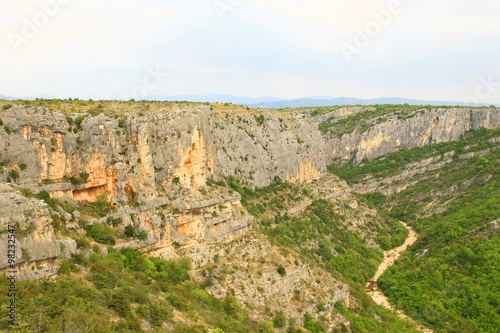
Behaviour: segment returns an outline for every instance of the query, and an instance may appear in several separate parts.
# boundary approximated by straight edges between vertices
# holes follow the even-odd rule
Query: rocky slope
[[[58,272],[55,262],[58,258],[66,258],[77,250],[75,240],[58,240],[55,235],[48,207],[44,202],[36,199],[29,199],[19,194],[10,186],[0,182],[0,253],[8,254],[8,245],[12,243],[7,230],[14,228],[15,232],[15,262],[19,280],[34,279],[52,276]],[[8,269],[9,264],[7,255],[2,255],[0,259],[0,270]]]

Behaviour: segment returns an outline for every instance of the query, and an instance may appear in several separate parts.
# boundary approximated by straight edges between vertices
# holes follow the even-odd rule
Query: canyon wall
[[[18,258],[26,267],[21,278],[35,278],[41,274],[50,275],[54,272],[53,261],[62,255],[61,247],[73,249],[73,244],[60,245],[61,240],[56,239],[53,227],[53,217],[58,216],[76,228],[84,220],[89,225],[98,222],[107,223],[108,219],[121,221],[114,228],[120,235],[128,225],[147,235],[146,239],[119,243],[116,247],[130,246],[155,255],[171,256],[174,248],[205,244],[214,244],[238,238],[250,230],[253,218],[241,205],[239,194],[215,184],[232,175],[253,186],[264,186],[277,177],[295,183],[316,181],[326,173],[326,166],[334,160],[360,162],[402,149],[459,139],[468,130],[482,128],[498,128],[500,123],[499,109],[470,109],[466,108],[426,110],[404,120],[395,117],[375,122],[367,129],[355,128],[353,132],[340,137],[324,134],[318,128],[319,123],[331,117],[349,117],[366,109],[362,108],[342,108],[326,115],[312,117],[308,111],[261,111],[215,112],[207,105],[187,110],[117,117],[83,114],[64,115],[58,112],[34,107],[15,106],[0,112],[0,118],[4,126],[0,126],[0,180],[11,184],[2,186],[0,212],[1,218],[0,246],[6,245],[5,225],[17,222],[22,236],[19,242],[25,254]],[[78,213],[69,214],[59,207],[54,210],[39,200],[20,196],[21,189],[29,189],[35,193],[46,190],[51,197],[71,201],[109,202],[117,209],[110,216],[99,219],[82,216]],[[0,262],[0,270],[6,267],[6,262]]]
[[[344,161],[352,160],[356,165],[366,159],[370,160],[397,151],[414,147],[458,140],[464,134],[473,129],[486,128],[491,129],[500,127],[500,111],[496,108],[482,108],[478,109],[460,108],[450,109],[432,109],[405,119],[399,119],[395,116],[379,123],[375,117],[373,126],[364,131],[356,129],[351,133],[339,137],[327,139],[326,149],[329,158]]]

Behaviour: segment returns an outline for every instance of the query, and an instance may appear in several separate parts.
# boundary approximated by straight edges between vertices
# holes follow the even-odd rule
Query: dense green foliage
[[[115,233],[113,229],[107,225],[103,223],[95,223],[92,225],[87,227],[87,235],[94,239],[96,242],[107,245],[115,245],[116,239]]]
[[[497,230],[490,222],[500,218],[500,151],[489,139],[499,137],[500,130],[480,130],[469,133],[460,141],[402,151],[364,164],[358,167],[348,165],[330,169],[351,183],[360,182],[368,174],[377,177],[384,177],[401,171],[408,163],[454,151],[456,156],[436,170],[430,170],[413,178],[417,182],[400,193],[387,197],[377,193],[366,195],[366,199],[390,216],[411,223],[420,235],[418,242],[392,267],[379,280],[379,285],[389,297],[391,302],[411,316],[440,332],[497,332],[500,325],[499,301],[500,297],[500,238]],[[483,151],[476,156],[460,157],[475,151]]]
[[[189,277],[188,272],[190,265],[189,260],[169,261],[157,258],[149,258],[134,250],[128,249],[118,252],[109,247],[109,254],[106,258],[94,253],[87,259],[80,255],[61,264],[62,273],[57,282],[48,280],[22,282],[17,284],[17,313],[18,325],[15,332],[142,332],[141,321],[146,320],[153,329],[158,329],[167,322],[175,332],[207,332],[207,328],[219,328],[226,332],[258,332],[269,324],[251,321],[234,296],[229,295],[221,300],[211,296]],[[4,310],[8,302],[7,279],[0,279],[0,304]],[[192,325],[174,322],[172,314],[176,311],[191,319]],[[5,315],[0,318],[0,330],[10,330]],[[84,276],[72,273],[87,269],[88,274]]]
[[[323,263],[327,269],[337,277],[342,278],[362,284],[369,280],[374,273],[379,262],[382,258],[381,252],[368,248],[359,238],[356,234],[345,229],[340,221],[343,217],[335,214],[331,203],[324,200],[316,200],[299,217],[289,217],[285,216],[277,218],[273,227],[263,229],[273,243],[296,249],[312,261]],[[315,247],[310,246],[310,242],[318,243]]]

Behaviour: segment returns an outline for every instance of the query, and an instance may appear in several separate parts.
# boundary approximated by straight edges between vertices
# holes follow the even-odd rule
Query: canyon
[[[0,179],[0,250],[7,253],[7,225],[15,225],[17,234],[16,257],[19,281],[58,276],[58,262],[80,251],[74,239],[56,230],[55,221],[83,236],[88,225],[113,223],[113,230],[121,236],[129,225],[143,238],[119,238],[114,246],[116,249],[133,248],[152,256],[167,258],[190,257],[194,274],[200,274],[217,254],[230,266],[229,258],[238,258],[236,262],[248,262],[248,270],[268,272],[254,281],[245,274],[236,275],[231,282],[243,285],[236,296],[257,317],[266,311],[265,303],[276,311],[291,301],[288,296],[306,280],[306,302],[311,305],[316,294],[328,293],[328,305],[341,301],[349,305],[349,286],[303,263],[297,264],[298,254],[285,254],[255,233],[256,219],[243,207],[241,195],[227,186],[227,177],[233,176],[246,186],[260,188],[280,179],[312,191],[312,197],[288,208],[287,214],[299,215],[316,199],[329,200],[349,223],[345,226],[360,234],[368,246],[375,247],[376,230],[372,233],[364,229],[368,221],[378,221],[378,213],[358,200],[353,192],[365,193],[381,188],[388,193],[402,191],[390,185],[436,164],[438,160],[420,161],[394,179],[375,180],[352,186],[327,173],[327,165],[352,163],[356,165],[400,150],[457,140],[470,130],[500,128],[500,111],[495,108],[420,108],[401,115],[393,114],[366,118],[349,132],[338,135],[334,127],[350,117],[374,111],[372,107],[345,107],[317,115],[307,109],[285,111],[263,110],[228,110],[201,104],[166,111],[115,114],[70,112],[33,106],[15,105],[0,111]],[[84,203],[108,204],[113,210],[104,216],[94,216],[86,211]],[[58,203],[69,202],[77,209],[68,212],[62,204],[48,205],[43,201],[27,193],[46,193]],[[269,273],[275,265],[260,259],[266,252],[271,262],[286,262],[287,277]],[[210,288],[212,294],[223,297],[230,287],[229,281],[221,281]],[[328,319],[333,323],[349,325],[343,316]],[[300,320],[300,312],[287,311],[288,317]],[[7,270],[8,262],[2,257],[0,261],[0,271]],[[325,121],[333,124],[333,130],[320,130]],[[265,281],[281,279],[279,287]],[[256,299],[257,288],[265,289]],[[104,254],[107,247],[96,245]],[[328,306],[322,315],[329,316]],[[325,288],[319,280],[328,282]]]

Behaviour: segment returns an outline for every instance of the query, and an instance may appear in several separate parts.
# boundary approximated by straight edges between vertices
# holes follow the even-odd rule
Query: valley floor
[[[384,259],[378,268],[373,278],[366,284],[366,292],[371,296],[375,303],[388,309],[395,310],[394,306],[389,301],[387,297],[380,289],[377,284],[378,279],[388,268],[394,264],[397,259],[401,256],[401,254],[414,244],[418,239],[418,235],[412,227],[403,222],[401,222],[409,232],[408,236],[402,245],[384,252]],[[412,323],[414,321],[401,310],[396,310],[399,317]],[[425,328],[420,326],[419,329],[425,333],[432,333],[432,329]]]

